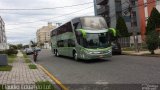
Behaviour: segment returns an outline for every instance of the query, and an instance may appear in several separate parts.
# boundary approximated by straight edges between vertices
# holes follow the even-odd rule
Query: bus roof
[[[55,30],[60,27],[64,25],[69,22],[73,21],[73,20],[82,18],[89,17],[103,17],[101,16],[82,16],[80,17],[76,17],[68,21],[63,24],[62,24],[56,28],[55,27],[52,31],[51,29],[51,33],[54,29]]]

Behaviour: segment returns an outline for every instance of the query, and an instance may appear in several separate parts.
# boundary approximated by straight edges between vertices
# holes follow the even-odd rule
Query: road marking
[[[96,82],[96,84],[105,85],[110,83],[102,80],[99,80]]]
[[[64,90],[68,90],[68,88],[61,83],[57,78],[50,73],[48,73],[50,72],[46,70],[43,66],[39,65],[39,67],[52,79],[59,87],[60,85],[60,89],[61,88]]]

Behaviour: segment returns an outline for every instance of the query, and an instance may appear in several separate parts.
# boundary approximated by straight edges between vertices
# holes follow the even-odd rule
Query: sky
[[[19,44],[17,43],[25,44],[29,44],[29,41],[32,40],[36,41],[36,31],[43,26],[47,26],[48,21],[49,22],[52,22],[53,24],[58,23],[64,23],[75,17],[82,16],[93,16],[94,14],[93,0],[0,0],[0,15],[5,23],[5,29],[7,38],[7,42],[11,44]],[[44,8],[51,8],[53,9],[35,10],[8,10],[11,9],[41,9]],[[81,5],[72,7],[58,8],[54,8],[56,7],[60,7],[76,5],[78,4],[82,4]]]

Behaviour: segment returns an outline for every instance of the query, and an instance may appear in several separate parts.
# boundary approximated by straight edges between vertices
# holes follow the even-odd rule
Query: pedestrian
[[[35,63],[37,60],[38,52],[35,48],[33,52],[33,57]]]

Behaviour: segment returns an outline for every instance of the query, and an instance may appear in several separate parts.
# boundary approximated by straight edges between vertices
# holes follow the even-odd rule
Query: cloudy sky
[[[6,32],[7,38],[8,43],[12,43],[15,44],[19,43],[28,44],[30,40],[35,40],[36,38],[36,33],[37,29],[43,27],[41,26],[47,25],[47,22],[58,23],[63,23],[75,17],[82,16],[90,16],[94,15],[94,13],[93,0],[0,0],[0,15],[3,19],[5,23]],[[77,5],[77,6],[61,8],[56,8],[58,7],[71,6],[73,5]],[[20,10],[21,9],[33,9],[31,10]],[[35,9],[39,9],[40,10],[35,10]],[[17,9],[19,10],[15,10],[16,9]]]

